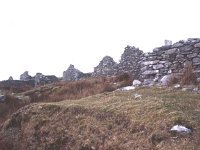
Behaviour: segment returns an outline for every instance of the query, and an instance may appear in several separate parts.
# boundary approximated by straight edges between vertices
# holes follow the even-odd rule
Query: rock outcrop
[[[81,79],[83,76],[84,78],[84,73],[83,73],[74,67],[74,65],[70,65],[67,70],[63,72],[63,81],[75,81]]]

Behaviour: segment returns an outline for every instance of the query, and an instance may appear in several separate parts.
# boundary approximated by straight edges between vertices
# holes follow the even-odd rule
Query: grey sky
[[[1,71],[0,76],[0,80],[13,76],[15,79],[19,79],[20,74],[27,70],[34,76],[37,71],[46,74],[53,74],[57,76],[62,76],[62,72],[68,68],[69,64],[74,64],[76,68],[84,72],[91,72],[93,69],[105,55],[109,55],[113,57],[115,61],[118,61],[127,44],[138,47],[146,52],[151,50],[155,47],[163,45],[165,39],[169,39],[175,42],[182,39],[186,39],[192,37],[200,37],[200,24],[199,17],[200,11],[199,6],[199,0],[110,0],[46,0],[0,0],[0,50],[1,54],[0,65]]]

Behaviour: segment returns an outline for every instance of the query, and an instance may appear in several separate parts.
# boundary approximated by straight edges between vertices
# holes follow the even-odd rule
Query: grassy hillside
[[[85,97],[101,93],[113,91],[121,87],[126,86],[132,84],[132,79],[130,75],[126,74],[123,74],[116,77],[104,78],[90,78],[83,80],[77,81],[59,82],[52,84],[50,84],[33,88],[32,89],[21,86],[20,85],[18,91],[14,90],[13,89],[17,88],[17,86],[12,87],[11,83],[11,87],[7,88],[7,86],[2,86],[1,85],[0,90],[4,91],[6,97],[6,101],[4,103],[0,103],[0,124],[2,123],[11,116],[11,114],[15,112],[20,108],[31,103],[40,102],[56,102],[64,100],[71,99],[76,100]],[[17,98],[18,96],[22,97],[22,100],[21,100]]]
[[[24,107],[12,115],[11,119],[7,120],[0,128],[0,144],[2,149],[21,150],[29,149],[30,150],[40,149],[57,150],[71,149],[76,150],[118,150],[126,150],[137,149],[141,150],[154,149],[161,149],[168,150],[172,149],[183,150],[193,150],[200,149],[200,95],[196,94],[178,91],[175,91],[169,88],[141,88],[134,91],[124,92],[117,91],[95,95],[74,101],[69,100],[55,103],[35,103]],[[170,132],[170,128],[176,124],[181,124],[193,130],[192,133],[189,134],[181,133],[182,134]],[[134,98],[134,93],[142,94],[142,98]]]

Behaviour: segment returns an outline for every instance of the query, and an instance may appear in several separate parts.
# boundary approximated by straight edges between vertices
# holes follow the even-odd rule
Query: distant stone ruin
[[[84,73],[83,73],[74,67],[74,65],[70,65],[67,70],[63,72],[63,81],[75,81],[81,79],[84,75]]]
[[[20,80],[23,81],[27,81],[32,80],[32,78],[29,74],[28,71],[25,71],[24,73],[20,75]]]
[[[89,77],[108,77],[117,75],[125,72],[128,73],[134,77],[134,79],[139,79],[140,81],[144,81],[143,84],[152,84],[155,82],[160,81],[162,77],[172,74],[182,74],[186,64],[191,64],[192,66],[193,72],[196,76],[198,81],[200,82],[200,38],[190,38],[185,41],[182,40],[176,43],[172,44],[173,41],[165,40],[165,45],[154,49],[152,52],[145,53],[141,50],[132,46],[126,46],[124,52],[121,56],[119,63],[115,62],[112,57],[108,56],[103,57],[98,66],[94,67],[94,72],[90,73],[84,73],[75,68],[74,65],[70,65],[68,69],[63,72],[63,76],[62,81],[74,81],[83,79]],[[34,81],[35,85],[41,85],[58,81],[58,78],[54,76],[46,76],[40,73],[38,73],[33,77],[30,76],[26,70],[20,77],[20,81]],[[12,78],[9,79],[12,80]]]

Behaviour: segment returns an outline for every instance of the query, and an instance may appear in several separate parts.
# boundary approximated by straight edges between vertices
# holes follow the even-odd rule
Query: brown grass
[[[31,103],[38,102],[56,102],[68,99],[72,99],[75,100],[93,95],[106,92],[111,92],[119,88],[128,84],[128,80],[127,76],[124,76],[124,78],[116,79],[116,77],[104,78],[106,77],[100,78],[89,78],[85,80],[76,81],[60,82],[43,86],[38,87],[28,91],[21,93],[23,95],[30,96],[31,100]],[[4,103],[0,104],[0,124],[6,120],[11,114],[21,107],[24,106],[19,103],[15,97],[10,94],[7,94],[6,99],[6,103]],[[118,85],[114,85],[115,82],[118,82]]]
[[[130,84],[132,80],[130,80],[130,76],[124,76],[124,78],[113,77],[107,78],[103,77],[101,78],[92,78],[84,80],[76,81],[70,81],[58,83],[51,85],[41,87],[24,93],[26,95],[30,96],[32,100],[32,102],[40,102],[38,101],[53,102],[60,101],[66,99],[74,99],[72,100],[78,99],[89,96],[105,92],[110,92],[124,86],[130,85]],[[118,84],[116,85],[113,84],[117,82]]]
[[[169,86],[173,86],[175,84],[180,83],[180,77],[174,74],[173,73],[170,77],[170,78],[167,84]]]
[[[23,104],[19,103],[19,101],[14,96],[7,94],[6,97],[6,101],[4,103],[0,103],[0,124],[4,122],[9,116],[20,108],[24,106]]]
[[[197,83],[195,74],[193,73],[192,66],[191,64],[187,64],[184,69],[183,75],[181,79],[181,85],[197,84],[195,83]]]

